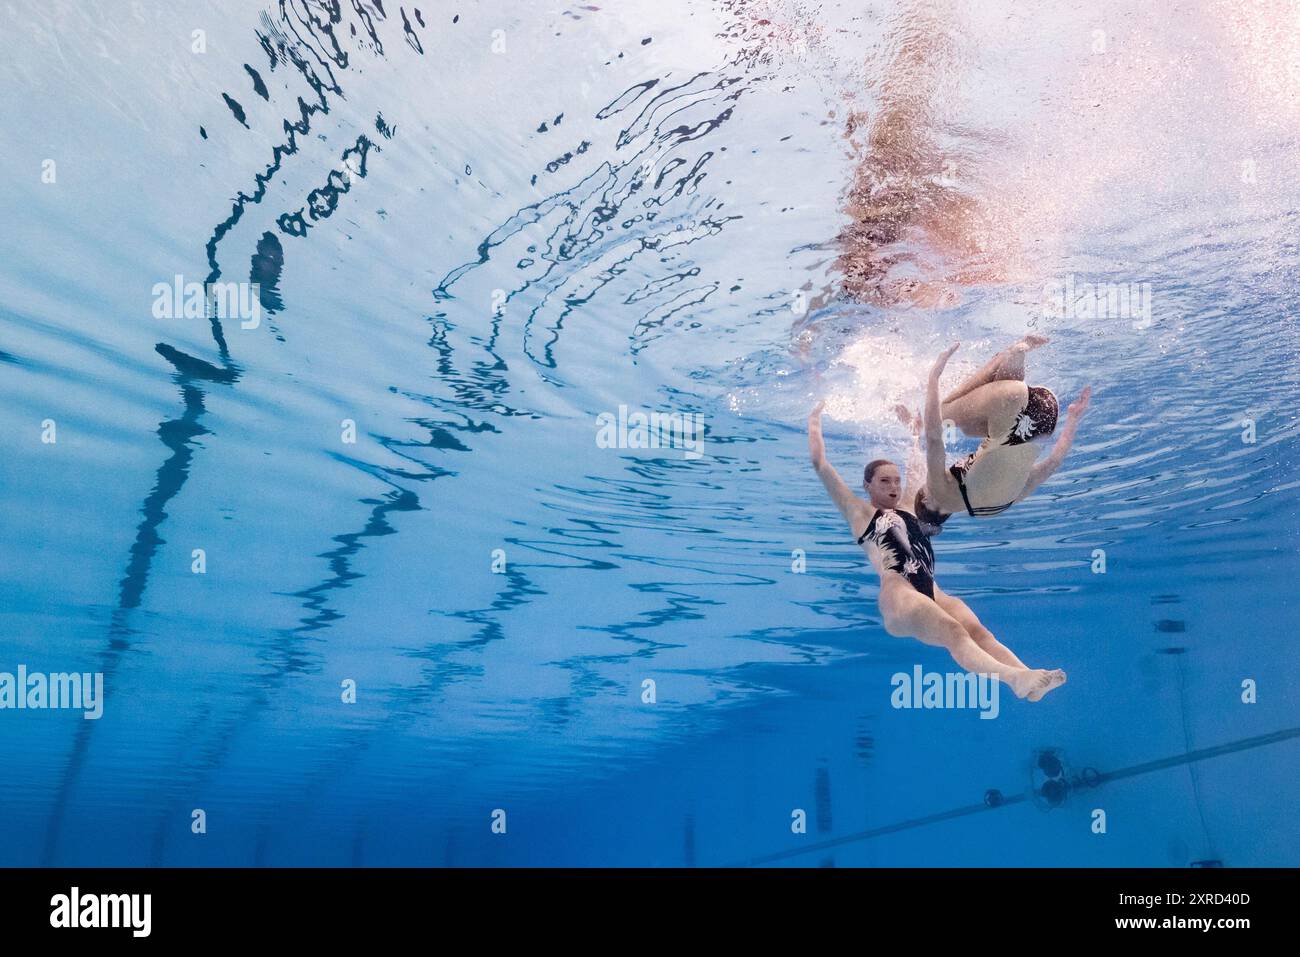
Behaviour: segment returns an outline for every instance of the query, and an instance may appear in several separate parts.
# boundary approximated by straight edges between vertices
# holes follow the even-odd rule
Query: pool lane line
[[[996,804],[978,803],[818,842],[801,848],[775,852],[750,859],[746,862],[729,866],[738,867],[753,866],[796,857],[886,835],[1024,802],[1030,798],[1029,791],[1016,795],[1001,797]],[[1300,737],[1300,726],[1155,760],[1108,772],[1093,772],[1087,782],[1076,776],[1073,784],[1091,788],[1119,780],[1281,742]]]

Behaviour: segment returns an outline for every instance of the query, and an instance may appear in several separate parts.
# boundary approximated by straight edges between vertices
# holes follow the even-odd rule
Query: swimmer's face
[[[874,471],[870,480],[865,486],[873,505],[878,508],[893,508],[897,506],[901,497],[902,485],[900,470],[891,463],[878,466]]]

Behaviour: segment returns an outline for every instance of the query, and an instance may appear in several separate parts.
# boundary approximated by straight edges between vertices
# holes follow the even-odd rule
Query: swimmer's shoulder
[[[867,500],[855,496],[853,513],[849,518],[850,527],[855,538],[862,535],[874,520],[879,510]]]

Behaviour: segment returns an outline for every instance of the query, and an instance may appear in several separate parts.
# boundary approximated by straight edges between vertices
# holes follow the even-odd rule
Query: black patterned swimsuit
[[[929,537],[913,514],[902,509],[877,509],[866,529],[857,540],[860,545],[869,537],[879,548],[884,567],[903,575],[916,590],[934,600],[934,556]]]
[[[1059,412],[1059,403],[1054,393],[1043,387],[1028,387],[1028,402],[1016,418],[1015,422],[1000,445],[1011,446],[1023,444],[1038,436],[1053,434],[1055,430]],[[959,462],[950,466],[949,471],[956,481],[969,515],[979,517],[996,515],[1010,508],[1014,501],[1002,505],[984,506],[972,505],[965,480],[967,474],[979,453],[971,453]],[[931,509],[927,514],[921,514],[922,520],[937,528],[949,516]],[[918,515],[926,511],[918,495],[917,505]]]

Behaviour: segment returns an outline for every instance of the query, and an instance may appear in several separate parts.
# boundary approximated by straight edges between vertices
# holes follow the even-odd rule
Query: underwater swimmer
[[[943,592],[934,580],[934,557],[929,538],[913,509],[914,489],[924,485],[919,423],[914,430],[912,454],[908,466],[908,486],[903,486],[897,465],[881,458],[867,464],[863,483],[870,501],[862,500],[850,490],[826,458],[821,428],[822,401],[810,414],[808,426],[809,444],[813,467],[879,576],[880,584],[878,604],[886,632],[897,637],[913,637],[927,644],[945,647],[960,667],[973,673],[992,674],[1010,686],[1017,697],[1036,701],[1066,681],[1065,671],[1030,668],[995,638],[963,601]]]
[[[1087,386],[1067,411],[1067,420],[1050,452],[1039,461],[1040,440],[1055,433],[1059,409],[1056,396],[1049,389],[1024,384],[1025,354],[1049,341],[1046,337],[1030,335],[1001,352],[940,402],[938,381],[956,344],[939,356],[928,378],[924,424],[929,478],[916,497],[915,512],[928,534],[933,536],[953,513],[964,511],[975,518],[997,515],[1026,498],[1061,466],[1070,449],[1080,421],[1089,404],[1092,389]],[[978,449],[953,465],[947,466],[943,438],[943,421],[951,421],[967,435],[984,438]],[[899,406],[899,417],[915,428],[916,418]]]

